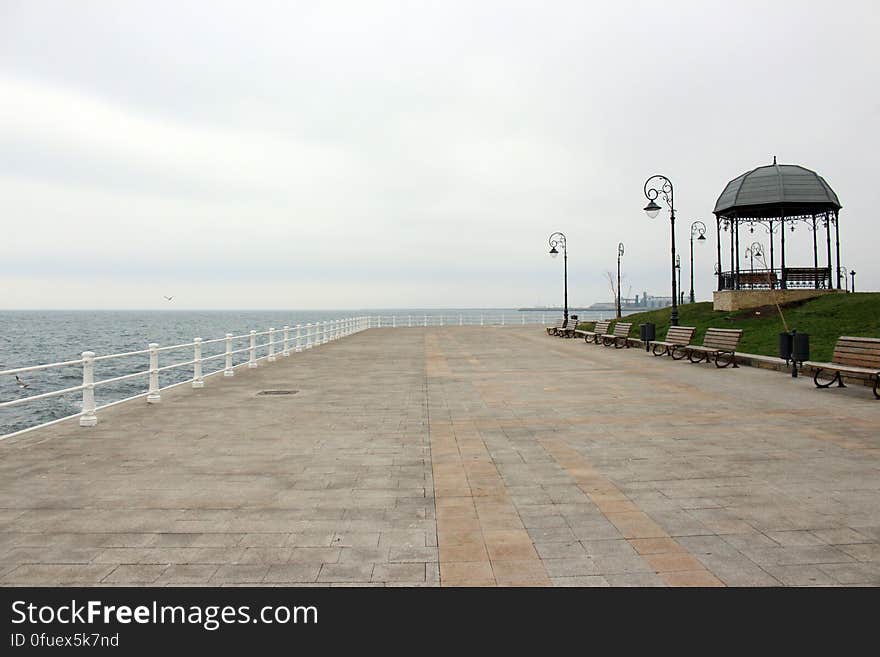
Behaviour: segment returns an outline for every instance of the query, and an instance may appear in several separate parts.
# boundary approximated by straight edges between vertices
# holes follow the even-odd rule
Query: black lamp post
[[[679,304],[683,304],[683,292],[681,288],[681,264],[680,255],[676,254],[675,259],[675,268],[677,279],[677,287],[679,295]]]
[[[689,299],[691,304],[695,303],[694,284],[694,241],[695,235],[699,244],[703,244],[706,240],[705,234],[707,229],[703,222],[697,220],[691,224],[690,247],[690,288]]]
[[[672,296],[671,325],[678,326],[678,300],[675,265],[676,261],[675,236],[675,218],[673,185],[667,177],[659,174],[655,174],[647,179],[644,186],[644,193],[649,202],[644,209],[649,218],[655,218],[662,208],[656,201],[661,195],[670,210],[671,240],[672,286]],[[656,186],[651,184],[656,178],[657,180]]]
[[[551,247],[550,255],[555,258],[559,253],[556,247],[559,246],[562,248],[564,259],[564,317],[565,325],[567,326],[569,318],[567,296],[567,251],[566,238],[564,234],[560,232],[553,232],[548,240]]]
[[[851,281],[851,292],[854,293],[855,291],[855,287],[854,278],[856,274],[857,273],[853,270],[850,271]]]
[[[624,254],[624,245],[621,241],[618,245],[617,270],[617,317],[619,320],[622,316],[621,295],[621,258]]]

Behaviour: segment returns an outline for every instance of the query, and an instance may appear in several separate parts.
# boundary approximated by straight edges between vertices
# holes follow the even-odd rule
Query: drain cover
[[[297,393],[297,390],[264,390],[257,393],[257,395],[292,395]]]

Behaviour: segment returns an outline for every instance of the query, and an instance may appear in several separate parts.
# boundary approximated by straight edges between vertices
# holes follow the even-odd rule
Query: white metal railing
[[[458,326],[506,326],[529,325],[545,325],[552,324],[563,315],[561,311],[557,313],[550,312],[546,313],[531,312],[464,314],[466,313],[451,314],[436,313],[429,314],[381,315],[369,316],[370,328],[429,327]],[[604,315],[599,315],[599,320],[604,319]],[[589,321],[594,321],[592,315]]]
[[[275,362],[279,346],[282,358],[370,328],[371,317],[359,316],[282,327],[280,341],[275,328],[260,332],[254,330],[242,335],[227,334],[221,338],[205,340],[197,337],[191,342],[165,346],[150,342],[147,349],[98,356],[92,351],[83,352],[80,359],[1,370],[0,375],[12,375],[53,369],[79,367],[82,373],[82,384],[52,391],[0,402],[0,409],[31,403],[36,401],[82,391],[82,411],[57,420],[80,416],[80,426],[88,427],[97,425],[97,411],[111,405],[145,396],[148,403],[155,404],[161,402],[161,391],[190,382],[193,388],[203,388],[205,378],[222,372],[225,377],[232,377],[236,368],[246,365],[250,368],[258,367],[259,361]],[[95,388],[133,379],[144,376],[147,380],[147,391],[101,406],[96,405]],[[148,356],[148,368],[142,370],[95,381],[95,363],[141,356]],[[159,373],[187,367],[192,367],[192,377],[165,387],[159,385]],[[160,354],[191,349],[193,358],[160,366]],[[224,350],[214,355],[202,356],[203,346],[224,343]],[[205,364],[221,359],[223,366],[205,374]],[[234,357],[239,354],[248,354],[245,362],[234,365]],[[245,340],[246,346],[239,346]]]

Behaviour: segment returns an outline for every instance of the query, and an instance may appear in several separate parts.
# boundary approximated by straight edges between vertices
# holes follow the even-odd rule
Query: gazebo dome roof
[[[838,210],[842,207],[836,194],[822,177],[813,171],[798,165],[777,164],[774,157],[774,164],[758,167],[745,173],[730,181],[717,199],[713,213],[722,217],[765,217],[810,215]]]

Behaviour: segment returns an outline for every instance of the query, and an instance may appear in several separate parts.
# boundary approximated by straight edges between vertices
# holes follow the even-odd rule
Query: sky
[[[708,243],[695,251],[696,298],[710,300],[714,284],[714,203],[728,180],[773,160],[806,166],[822,175],[841,198],[842,265],[857,271],[857,290],[880,289],[877,155],[880,151],[880,10],[873,0],[589,2],[490,0],[221,2],[0,0],[0,308],[167,309],[163,295],[173,295],[175,307],[191,309],[509,307],[562,304],[562,260],[549,258],[548,235],[561,230],[568,238],[570,304],[581,305],[612,298],[605,272],[615,270],[618,241],[625,244],[622,293],[670,294],[669,214],[646,218],[643,184],[655,172],[673,180],[685,290],[689,274],[689,226],[696,219],[709,225]],[[788,239],[789,265],[811,266],[811,235],[803,228]]]

